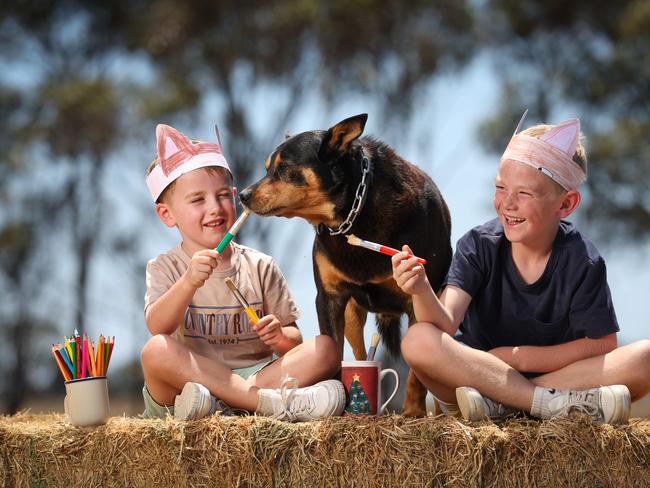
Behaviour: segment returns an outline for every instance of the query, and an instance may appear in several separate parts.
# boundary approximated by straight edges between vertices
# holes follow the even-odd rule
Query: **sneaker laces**
[[[593,397],[598,394],[590,390],[585,390],[581,391],[569,391],[568,394],[569,399],[566,403],[552,414],[551,418],[559,417],[568,415],[571,411],[577,411],[583,413],[596,419],[603,419],[604,417],[597,400],[595,402]]]
[[[513,408],[506,406],[487,397],[482,397],[485,405],[487,417],[494,419],[498,419],[506,417],[515,413],[515,411]]]
[[[279,420],[287,420],[291,422],[295,420],[301,412],[312,410],[314,406],[310,395],[306,394],[301,395],[297,394],[299,389],[297,379],[285,374],[282,380],[281,387],[279,390],[281,402],[282,409],[270,417]]]

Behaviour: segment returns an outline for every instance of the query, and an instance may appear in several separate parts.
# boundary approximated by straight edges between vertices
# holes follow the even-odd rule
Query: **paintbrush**
[[[352,234],[347,236],[347,240],[348,244],[355,246],[363,247],[386,255],[392,256],[396,254],[401,251],[390,247],[375,243],[361,239]],[[406,257],[416,257],[419,263],[424,265],[427,261],[425,259],[414,256],[410,254]]]
[[[377,346],[380,340],[380,336],[379,333],[374,333],[371,338],[371,343],[370,347],[368,351],[367,358],[368,361],[373,361],[376,351]]]
[[[238,232],[241,227],[250,214],[252,212],[248,209],[244,208],[241,215],[227,232],[216,249],[217,253],[222,253],[225,248],[231,241]]]
[[[259,318],[252,308],[238,289],[230,277],[226,277],[224,280],[231,291],[235,297],[239,302],[248,316],[252,323],[255,324],[259,321]]]

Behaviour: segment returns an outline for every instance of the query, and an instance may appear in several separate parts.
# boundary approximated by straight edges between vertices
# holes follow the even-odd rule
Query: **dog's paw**
[[[428,415],[425,408],[421,406],[417,405],[404,405],[402,416],[407,417],[424,417]]]

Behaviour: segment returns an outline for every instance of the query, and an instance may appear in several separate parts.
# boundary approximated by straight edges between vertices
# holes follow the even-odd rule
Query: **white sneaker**
[[[460,387],[456,389],[456,397],[459,408],[463,418],[469,421],[476,421],[483,420],[487,418],[494,420],[498,420],[514,414],[516,410],[494,401],[484,396],[477,390],[471,387]]]
[[[189,382],[184,385],[182,392],[176,396],[174,406],[174,418],[180,420],[194,420],[206,417],[220,411],[225,412],[229,411],[228,406],[214,397],[204,385],[192,382]]]
[[[340,416],[345,407],[346,400],[344,386],[339,380],[326,380],[309,387],[299,388],[297,379],[287,376],[283,379],[281,388],[277,390],[260,390],[260,394],[270,397],[273,411],[272,417],[279,420],[298,421],[309,421],[331,416]]]
[[[579,391],[572,390],[558,391],[557,396],[548,401],[548,407],[550,414],[550,418],[565,416],[574,411],[582,412],[601,422],[611,424],[626,423],[629,417],[631,406],[631,400],[628,388],[624,385],[613,385]]]

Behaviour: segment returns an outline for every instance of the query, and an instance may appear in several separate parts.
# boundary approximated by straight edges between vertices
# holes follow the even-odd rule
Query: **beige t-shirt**
[[[258,336],[242,307],[227,286],[223,278],[230,277],[259,317],[270,314],[275,315],[283,326],[296,321],[300,314],[288,288],[285,278],[273,258],[256,250],[233,242],[232,268],[214,272],[202,287],[197,290],[173,336],[201,355],[213,358],[232,369],[246,367],[271,359],[273,351]],[[191,258],[178,246],[147,263],[146,278],[145,313],[147,307],[167,291],[186,272]]]

